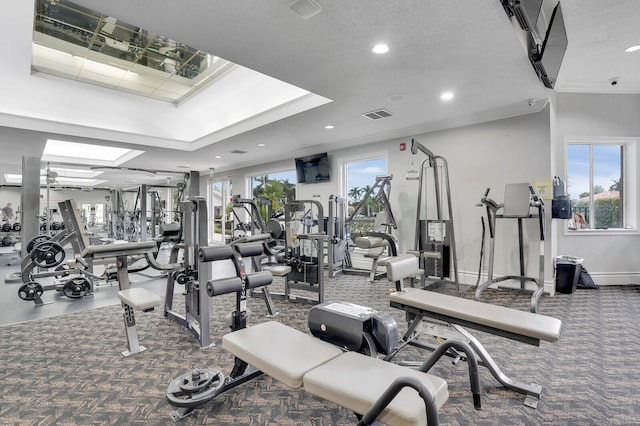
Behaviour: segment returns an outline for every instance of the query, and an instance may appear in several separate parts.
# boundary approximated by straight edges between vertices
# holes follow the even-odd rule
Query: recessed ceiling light
[[[385,44],[377,44],[373,47],[372,51],[377,54],[383,54],[388,52],[389,51],[389,47]]]
[[[454,95],[452,92],[443,92],[440,97],[443,100],[449,100],[453,99]]]
[[[640,50],[640,43],[639,45],[635,45],[631,46],[626,49],[625,48],[625,52],[629,53],[634,52]]]
[[[216,159],[220,159],[223,158],[219,155],[216,155],[215,157]]]
[[[191,165],[178,165],[177,168],[187,169],[191,168]]]
[[[263,143],[258,144],[259,147],[263,147],[266,145]]]
[[[334,129],[334,126],[332,125],[327,125],[326,124],[325,129],[330,129],[328,130],[333,129]]]

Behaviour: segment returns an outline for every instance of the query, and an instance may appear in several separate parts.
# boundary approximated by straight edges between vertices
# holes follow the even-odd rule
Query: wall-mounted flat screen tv
[[[313,155],[304,157],[296,158],[295,161],[297,177],[297,182],[300,184],[330,182],[330,165],[327,153]]]
[[[568,43],[567,35],[560,4],[559,2],[554,9],[547,30],[545,38],[541,46],[538,46],[529,34],[530,56],[530,60],[540,79],[547,88],[554,88]]]

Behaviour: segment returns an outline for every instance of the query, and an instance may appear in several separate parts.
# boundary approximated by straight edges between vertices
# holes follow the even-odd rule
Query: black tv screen
[[[530,59],[543,84],[548,88],[554,88],[568,43],[568,41],[560,3],[558,3],[554,9],[546,33],[542,46],[537,46],[530,34]]]
[[[330,180],[330,166],[327,152],[315,155],[297,158],[295,160],[297,179],[298,184],[329,182]]]

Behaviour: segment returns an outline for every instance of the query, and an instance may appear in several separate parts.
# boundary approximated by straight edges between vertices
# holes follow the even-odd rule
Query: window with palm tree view
[[[386,158],[381,157],[350,161],[343,163],[345,188],[344,189],[347,195],[348,203],[348,215],[351,216],[355,212],[354,220],[351,224],[351,238],[355,238],[369,231],[373,230],[373,224],[376,213],[383,209],[376,196],[365,197],[376,183],[376,176],[386,175]],[[355,209],[360,205],[361,207],[356,213]]]
[[[296,171],[292,169],[283,171],[266,173],[251,177],[251,191],[254,199],[268,201],[258,205],[261,211],[262,218],[266,221],[283,213],[284,205],[287,201],[296,199]]]
[[[574,215],[569,224],[569,229],[575,230],[584,229],[618,229],[626,227],[624,181],[625,145],[608,143],[568,143],[567,148],[567,184]]]

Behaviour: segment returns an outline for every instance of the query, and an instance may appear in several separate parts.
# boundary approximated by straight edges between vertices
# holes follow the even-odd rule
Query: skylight
[[[221,58],[160,35],[151,34],[146,30],[65,0],[36,0],[33,37],[32,70],[110,88],[177,104],[183,101],[235,64]]]
[[[106,181],[97,179],[85,178],[71,177],[57,176],[51,184],[53,186],[63,185],[88,187],[89,186],[95,186],[103,183]],[[22,184],[22,174],[4,174],[4,177],[7,184],[15,184],[19,185]],[[40,182],[41,185],[46,185],[46,173],[43,171],[41,171]]]
[[[62,163],[63,162],[76,164],[102,166],[117,166],[143,153],[143,151],[106,146],[88,144],[48,139],[43,152],[42,161],[46,161]]]

